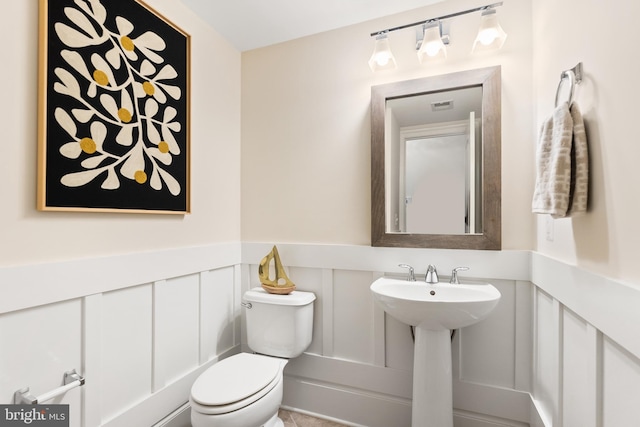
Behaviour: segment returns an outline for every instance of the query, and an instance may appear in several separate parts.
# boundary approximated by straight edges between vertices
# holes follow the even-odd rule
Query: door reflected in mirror
[[[482,143],[481,139],[482,101],[482,86],[387,100],[385,118],[387,122],[385,140],[386,187],[390,189],[386,195],[389,213],[386,230],[390,233],[445,234],[473,234],[482,229]]]
[[[372,246],[384,246],[483,249],[501,249],[500,154],[500,67],[487,68],[376,86],[372,90]]]

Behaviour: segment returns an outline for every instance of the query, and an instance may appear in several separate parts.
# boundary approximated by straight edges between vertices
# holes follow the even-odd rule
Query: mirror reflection
[[[501,249],[501,193],[500,66],[480,69],[387,84],[372,87],[371,115],[372,246],[382,246],[476,249]]]
[[[386,195],[388,210],[386,230],[390,233],[455,234],[475,233],[482,228],[482,142],[481,138],[482,102],[482,86],[391,99],[386,101],[385,160],[388,191]],[[438,203],[439,209],[433,209],[433,203]]]

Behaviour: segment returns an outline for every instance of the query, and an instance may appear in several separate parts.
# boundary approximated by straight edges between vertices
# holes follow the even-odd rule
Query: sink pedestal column
[[[453,427],[452,382],[451,337],[449,330],[430,330],[419,327],[415,327],[413,386],[412,409],[412,427]]]

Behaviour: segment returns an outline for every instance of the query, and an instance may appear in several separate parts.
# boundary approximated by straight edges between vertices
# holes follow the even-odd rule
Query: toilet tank
[[[313,327],[313,303],[316,297],[312,292],[294,291],[287,295],[270,294],[261,288],[254,288],[244,293],[243,300],[245,304],[247,342],[252,351],[267,355],[288,358],[293,358],[301,355],[311,343]]]

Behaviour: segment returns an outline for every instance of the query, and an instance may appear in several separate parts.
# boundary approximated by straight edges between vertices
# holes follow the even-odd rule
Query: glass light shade
[[[488,9],[482,12],[480,27],[476,38],[473,45],[472,52],[478,52],[488,50],[501,49],[507,37],[507,35],[501,27],[498,21],[495,9]]]
[[[424,36],[418,53],[418,57],[421,63],[422,63],[428,60],[441,59],[446,58],[446,47],[441,37],[440,24],[437,20],[426,24],[424,31]]]
[[[376,71],[388,69],[396,69],[396,61],[391,51],[389,42],[386,35],[377,36],[374,51],[368,63],[372,71]]]

